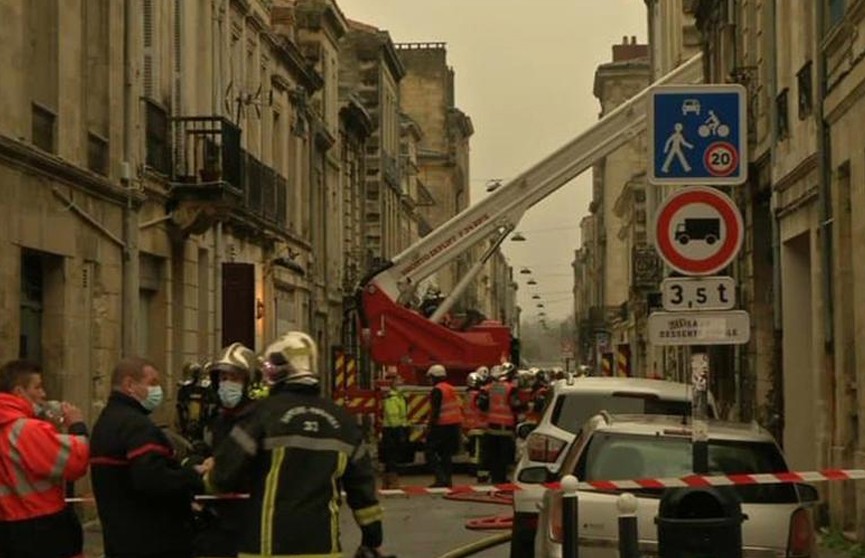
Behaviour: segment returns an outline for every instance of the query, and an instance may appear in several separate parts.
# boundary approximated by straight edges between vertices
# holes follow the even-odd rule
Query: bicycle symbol
[[[705,138],[714,135],[720,137],[727,137],[730,133],[730,127],[722,123],[713,110],[709,110],[709,116],[705,121],[705,122],[698,127],[698,136]]]

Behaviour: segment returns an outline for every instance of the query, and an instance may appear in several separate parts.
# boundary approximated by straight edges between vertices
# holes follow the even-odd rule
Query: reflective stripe
[[[341,503],[341,493],[339,485],[339,480],[343,475],[347,466],[347,455],[344,453],[338,453],[337,466],[331,477],[332,495],[329,505],[329,509],[331,516],[331,552],[339,552],[340,548],[339,533],[339,510]]]
[[[91,457],[90,462],[91,466],[96,465],[121,466],[125,466],[129,464],[128,460],[117,458],[104,456],[100,457]]]
[[[316,438],[300,435],[286,435],[266,438],[263,444],[265,449],[269,450],[277,448],[289,448],[302,449],[314,451],[333,451],[352,455],[356,450],[355,446],[341,440],[330,438]]]
[[[257,451],[257,443],[247,432],[238,426],[235,426],[230,432],[229,436],[239,445],[244,452],[252,456],[256,455]]]
[[[34,483],[30,483],[27,478],[26,470],[23,464],[17,444],[20,437],[26,424],[26,418],[19,418],[13,424],[8,436],[9,444],[9,455],[13,465],[12,469],[17,483],[12,487],[3,487],[10,491],[11,494],[15,494],[19,496],[26,496],[32,493],[44,492],[52,488],[54,484],[46,480],[41,480]]]
[[[271,455],[271,467],[266,478],[262,509],[261,530],[261,551],[264,556],[272,556],[273,528],[273,520],[275,512],[275,502],[278,489],[278,483],[281,467],[285,452],[284,448],[276,448]]]
[[[354,464],[370,454],[369,449],[366,444],[362,443],[355,448],[354,454],[351,459]]]
[[[154,443],[148,443],[129,451],[126,455],[127,459],[131,460],[151,452],[160,454],[166,456],[171,456],[173,453],[171,449],[160,444]]]
[[[361,527],[366,526],[383,519],[383,510],[380,504],[375,504],[375,505],[353,511],[354,516],[357,523]]]
[[[87,444],[87,438],[82,436],[60,434],[58,437],[60,444],[60,450],[52,470],[49,475],[52,478],[61,478],[63,473],[68,462],[71,452],[72,444],[79,443]]]
[[[488,421],[490,425],[510,426],[514,426],[515,420],[510,404],[510,399],[513,387],[507,382],[501,382],[499,381],[491,385],[489,390],[490,398],[490,407],[488,415]]]

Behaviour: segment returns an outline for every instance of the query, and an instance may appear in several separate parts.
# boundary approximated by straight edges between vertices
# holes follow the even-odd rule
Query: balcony
[[[287,180],[272,169],[261,162],[249,153],[243,152],[243,165],[245,177],[244,206],[248,212],[284,229],[286,222],[286,212],[288,189]]]

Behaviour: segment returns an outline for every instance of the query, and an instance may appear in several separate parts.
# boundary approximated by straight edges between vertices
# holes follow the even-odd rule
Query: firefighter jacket
[[[194,547],[196,556],[219,557],[236,557],[238,552],[238,541],[242,526],[251,509],[248,501],[243,499],[232,499],[221,501],[217,500],[206,505],[199,515],[199,529],[196,535]],[[231,430],[251,413],[255,406],[254,402],[244,398],[238,406],[232,409],[222,408],[211,420],[204,430],[204,437],[211,450],[210,454],[227,439]],[[238,492],[248,492],[249,486],[240,486]]]
[[[89,455],[87,429],[82,422],[70,426],[70,435],[60,434],[50,422],[35,418],[31,403],[23,398],[9,393],[0,393],[0,522],[13,522],[23,520],[34,520],[57,514],[65,509],[65,481],[74,481],[86,474]]]
[[[193,519],[191,505],[194,494],[204,491],[201,476],[190,468],[183,467],[175,457],[168,438],[150,419],[147,412],[136,399],[115,390],[110,396],[107,404],[94,425],[91,444],[91,472],[93,489],[102,526],[106,555],[113,558],[130,556],[145,557],[191,553]]]
[[[402,391],[396,388],[391,388],[383,401],[383,408],[382,427],[387,428],[400,428],[408,426],[407,411],[407,404],[405,396]]]
[[[250,484],[250,502],[254,510],[244,523],[240,537],[240,555],[246,557],[295,557],[338,558],[342,556],[339,538],[339,512],[342,489],[362,533],[362,545],[373,548],[380,546],[382,541],[382,510],[376,498],[373,465],[357,424],[345,410],[319,395],[316,387],[278,384],[267,399],[260,401],[248,418],[233,428],[226,442],[217,448],[214,468],[207,477],[208,487],[216,491],[234,491],[240,489],[245,478]]]
[[[515,424],[515,413],[520,407],[520,401],[512,382],[508,381],[496,381],[483,388],[486,393],[479,401],[482,410],[485,406],[488,413],[488,422],[490,427],[505,427],[512,428]]]
[[[430,394],[431,407],[430,416],[430,426],[462,425],[463,420],[461,405],[460,399],[455,388],[449,383],[445,381],[439,381],[433,388]]]
[[[462,411],[463,415],[463,427],[470,433],[475,430],[484,430],[487,424],[487,416],[478,406],[478,399],[481,392],[477,388],[467,392]]]

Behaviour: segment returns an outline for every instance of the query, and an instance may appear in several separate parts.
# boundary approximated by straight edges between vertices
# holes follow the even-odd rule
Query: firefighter
[[[539,370],[536,374],[533,385],[532,396],[529,402],[526,414],[526,421],[531,422],[535,424],[539,423],[546,405],[549,387],[548,371],[544,370]]]
[[[430,393],[430,410],[426,446],[426,455],[427,463],[431,465],[436,480],[430,487],[452,487],[452,459],[459,449],[461,438],[461,431],[463,419],[460,400],[455,388],[447,380],[447,373],[445,367],[439,364],[430,365],[426,375],[433,387]]]
[[[493,380],[478,397],[478,407],[487,413],[487,428],[484,435],[484,454],[492,483],[499,484],[507,482],[507,472],[509,465],[513,463],[515,455],[515,427],[517,414],[521,409],[518,393],[511,379],[515,371],[513,364],[506,363],[493,367],[491,374]]]
[[[182,378],[178,385],[176,406],[177,416],[177,424],[180,434],[194,446],[197,451],[202,451],[202,446],[205,427],[217,406],[213,391],[210,387],[209,382],[203,373],[206,368],[196,362],[189,362],[183,366]]]
[[[204,427],[204,439],[210,448],[217,448],[228,436],[233,427],[249,415],[253,407],[250,395],[250,387],[257,368],[256,356],[253,351],[240,343],[233,343],[222,350],[218,359],[210,365],[207,371],[210,379],[210,385],[215,388],[219,402],[219,410]],[[195,537],[195,557],[236,557],[238,552],[238,541],[241,526],[248,511],[246,501],[242,500],[215,501],[199,510],[200,530]]]
[[[477,400],[482,388],[484,373],[488,374],[486,367],[480,367],[474,372],[470,373],[467,377],[467,392],[463,407],[463,426],[467,433],[470,461],[475,467],[476,479],[478,483],[486,483],[489,479],[489,473],[484,467],[485,463],[482,457],[482,442],[487,420],[486,414],[478,408]]]
[[[251,413],[231,430],[225,442],[217,448],[213,468],[204,478],[210,489],[229,492],[249,488],[252,509],[241,526],[238,550],[246,558],[322,556],[340,556],[339,513],[342,489],[362,533],[362,541],[357,556],[374,558],[382,556],[379,549],[382,543],[382,509],[377,500],[373,466],[358,425],[346,411],[321,395],[316,344],[310,336],[298,331],[290,331],[266,348],[262,368],[270,387],[268,397],[257,402]]]
[[[382,488],[387,489],[399,488],[399,481],[397,465],[408,442],[409,428],[407,414],[407,403],[405,395],[401,389],[402,379],[399,374],[393,374],[390,378],[391,382],[382,403],[382,454],[384,469]]]

